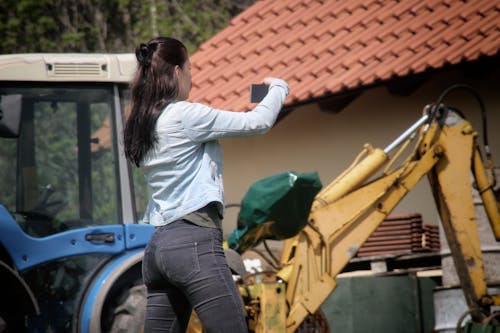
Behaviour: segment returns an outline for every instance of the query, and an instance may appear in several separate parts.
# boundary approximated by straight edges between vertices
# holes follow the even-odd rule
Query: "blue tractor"
[[[141,262],[144,248],[154,230],[151,226],[139,223],[147,195],[147,189],[143,178],[130,167],[123,155],[121,135],[124,121],[128,84],[135,69],[135,57],[130,54],[22,54],[0,56],[0,280],[0,332],[141,332],[145,302],[145,293],[141,277]]]

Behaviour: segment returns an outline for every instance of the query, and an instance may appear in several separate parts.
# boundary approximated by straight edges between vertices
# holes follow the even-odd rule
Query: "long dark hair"
[[[188,58],[187,48],[178,40],[167,37],[157,37],[152,39],[146,44],[140,44],[135,50],[138,63],[138,68],[130,86],[131,100],[129,107],[129,113],[124,130],[124,145],[126,158],[138,167],[146,155],[154,146],[158,140],[155,128],[157,120],[164,108],[178,96],[179,85],[174,73],[175,66],[183,67]]]

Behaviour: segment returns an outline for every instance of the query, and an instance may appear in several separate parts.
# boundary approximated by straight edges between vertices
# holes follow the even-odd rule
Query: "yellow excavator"
[[[368,143],[349,168],[315,195],[303,227],[295,235],[284,240],[279,268],[273,276],[263,281],[242,282],[240,289],[247,313],[250,332],[259,333],[295,333],[306,319],[316,313],[336,286],[335,279],[355,255],[360,247],[424,175],[428,177],[441,221],[472,321],[479,323],[492,315],[491,308],[500,305],[500,295],[488,295],[484,265],[473,198],[473,188],[477,189],[496,240],[500,240],[500,205],[499,192],[495,190],[496,182],[493,161],[487,139],[487,128],[483,129],[483,144],[479,143],[478,134],[457,108],[447,106],[443,103],[446,96],[454,91],[464,91],[472,94],[479,103],[485,125],[486,115],[482,101],[478,95],[471,87],[464,85],[454,85],[443,92],[435,103],[425,107],[421,118],[385,149],[372,148]],[[271,220],[254,226],[261,231],[248,232],[254,244],[267,237],[276,221]],[[193,316],[188,332],[203,332],[199,323]],[[248,244],[250,239],[243,237],[239,240]]]

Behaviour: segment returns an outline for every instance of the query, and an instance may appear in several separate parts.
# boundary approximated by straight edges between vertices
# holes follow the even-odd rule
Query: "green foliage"
[[[0,183],[2,190],[0,196],[0,204],[4,205],[8,210],[15,211],[15,206],[16,192],[13,190],[16,186],[16,167],[15,163],[16,157],[16,143],[14,139],[2,139],[0,146]]]
[[[1,0],[0,5],[0,35],[3,36],[0,46],[0,54],[31,52],[132,52],[137,44],[157,35],[171,36],[181,39],[192,53],[203,42],[225,27],[234,16],[254,2],[253,0],[96,0]]]

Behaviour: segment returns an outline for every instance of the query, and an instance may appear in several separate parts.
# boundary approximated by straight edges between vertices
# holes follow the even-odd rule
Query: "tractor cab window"
[[[0,138],[0,186],[3,190],[1,202],[14,217],[21,227],[30,235],[40,237],[70,229],[94,225],[119,223],[117,191],[115,134],[112,129],[113,90],[111,85],[99,87],[79,84],[41,85],[15,83],[11,86],[4,84],[0,87],[0,98],[7,99],[11,96],[20,96],[22,114],[19,136],[14,138]]]

